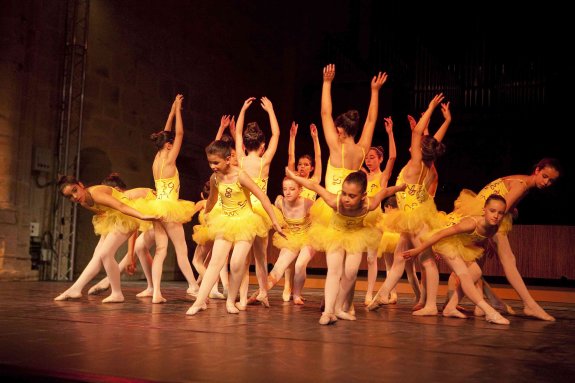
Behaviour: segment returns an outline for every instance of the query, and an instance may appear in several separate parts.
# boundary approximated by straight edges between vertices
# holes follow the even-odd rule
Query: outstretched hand
[[[287,237],[285,233],[284,234],[282,227],[278,224],[280,223],[274,222],[273,225],[275,231],[281,236],[287,239]]]
[[[444,98],[444,97],[443,93],[436,94],[429,104],[429,108],[434,109],[439,105]]]
[[[297,134],[298,126],[298,124],[293,121],[290,128],[290,137],[295,138]]]
[[[182,94],[178,94],[175,99],[173,105],[174,109],[177,110],[182,110],[182,106],[183,96]]]
[[[242,111],[243,111],[247,110],[256,98],[254,97],[249,97],[244,103],[242,107]]]
[[[298,176],[293,172],[286,166],[285,169],[285,173],[286,177],[290,178],[295,180],[295,176],[296,177]]]
[[[385,129],[388,135],[392,134],[393,128],[393,122],[391,116],[389,117],[385,117],[384,120]]]
[[[313,123],[311,123],[310,126],[310,133],[313,139],[314,138],[318,138],[318,133],[316,125]]]
[[[451,113],[449,108],[450,104],[450,102],[446,102],[448,103],[441,103],[441,111],[445,120],[451,120]]]
[[[407,115],[407,117],[410,127],[411,130],[413,130],[417,124],[417,122],[413,116],[409,115]]]
[[[271,102],[268,98],[264,96],[264,97],[261,98],[261,106],[265,111],[269,113],[273,112],[273,106]]]
[[[417,256],[418,254],[413,250],[415,249],[408,249],[410,250],[403,251],[401,254],[404,259],[408,260],[413,258]]]
[[[221,117],[220,126],[220,127],[224,129],[228,127],[230,123],[231,117],[230,119],[230,115],[224,115]]]
[[[323,78],[324,82],[332,82],[335,76],[335,64],[329,64],[323,68]]]
[[[379,72],[377,76],[374,76],[371,82],[371,89],[374,90],[379,90],[383,85],[386,81],[388,76],[386,72]]]

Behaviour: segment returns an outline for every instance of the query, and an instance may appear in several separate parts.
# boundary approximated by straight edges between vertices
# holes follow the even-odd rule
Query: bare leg
[[[302,291],[305,283],[306,277],[306,272],[307,266],[315,254],[315,252],[310,246],[306,246],[301,249],[295,264],[294,282],[293,297],[294,304],[303,305],[304,301],[302,297]]]
[[[206,301],[213,286],[216,282],[221,269],[226,266],[228,255],[232,245],[232,243],[223,239],[216,239],[213,244],[211,259],[209,263],[200,286],[196,300],[192,306],[187,311],[186,315],[194,315],[206,308]]]
[[[507,236],[499,233],[494,236],[497,247],[497,252],[507,278],[510,283],[522,300],[524,305],[524,313],[529,316],[532,316],[545,321],[555,321],[555,318],[545,312],[545,310],[538,305],[529,292],[517,268],[515,256],[513,253]]]
[[[335,316],[335,309],[336,301],[339,291],[340,285],[340,281],[343,271],[345,254],[343,249],[326,254],[327,272],[324,291],[325,301],[325,307],[319,322],[320,324],[325,325],[332,323],[337,319]]]
[[[195,279],[191,265],[188,256],[188,252],[183,225],[179,223],[168,222],[163,225],[167,233],[174,246],[178,265],[181,271],[188,283],[187,295],[197,296],[199,286]]]
[[[364,304],[367,306],[371,302],[374,289],[377,277],[378,270],[378,266],[377,249],[368,249],[367,254],[367,266],[368,270],[367,281],[367,290],[365,296]]]

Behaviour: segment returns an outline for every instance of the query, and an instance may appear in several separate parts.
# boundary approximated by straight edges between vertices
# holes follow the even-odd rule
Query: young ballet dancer
[[[241,169],[245,171],[260,188],[265,195],[267,191],[270,165],[278,146],[280,131],[279,125],[271,101],[266,97],[262,97],[259,104],[268,114],[272,134],[266,149],[265,135],[256,122],[248,123],[244,132],[245,113],[256,98],[251,96],[244,103],[239,113],[236,128],[235,142],[237,159]],[[264,236],[256,236],[252,245],[252,251],[254,256],[256,272],[259,286],[259,294],[254,299],[248,300],[247,304],[259,302],[265,307],[269,307],[269,301],[267,297],[267,258],[268,234]],[[272,225],[260,201],[255,195],[250,196],[253,211],[261,216],[268,227],[268,232]],[[247,287],[245,283],[250,281],[245,279],[244,288],[240,296],[247,295]]]
[[[180,181],[176,161],[180,151],[184,134],[184,129],[181,112],[183,96],[178,94],[174,101],[163,131],[152,134],[150,138],[156,146],[157,152],[152,165],[152,169],[156,191],[156,199],[142,204],[143,211],[153,213],[161,217],[161,220],[154,222],[156,248],[152,266],[153,294],[152,303],[163,303],[167,301],[161,294],[161,283],[163,267],[163,263],[167,255],[168,236],[174,246],[178,265],[188,283],[187,294],[194,296],[199,288],[194,276],[188,257],[188,253],[183,224],[190,221],[195,211],[193,202],[179,199]],[[171,130],[175,118],[175,132]]]
[[[432,197],[437,187],[437,173],[434,167],[434,161],[444,153],[445,146],[433,137],[423,134],[433,112],[443,99],[443,94],[438,94],[431,101],[428,108],[412,131],[410,153],[411,157],[407,164],[403,167],[397,179],[398,184],[407,184],[406,190],[396,194],[399,209],[391,215],[388,223],[392,230],[400,233],[400,238],[395,251],[392,267],[379,291],[368,306],[368,310],[373,310],[381,304],[388,304],[391,290],[396,286],[404,271],[405,265],[405,259],[401,254],[406,250],[419,245],[421,236],[433,229],[441,228],[443,224]],[[425,269],[427,280],[427,297],[424,307],[412,313],[414,315],[437,315],[436,297],[439,280],[439,274],[434,255],[428,251],[420,255],[421,265]]]
[[[301,177],[308,178],[320,184],[322,175],[321,149],[316,124],[310,124],[310,134],[312,138],[314,150],[314,158],[308,154],[301,155],[297,161],[297,170],[296,167],[295,142],[298,128],[298,124],[293,121],[290,131],[290,135],[288,147],[288,168],[293,171],[298,173]],[[291,299],[293,291],[294,304],[303,304],[302,290],[305,283],[307,264],[313,258],[315,251],[310,247],[309,257],[307,254],[298,256],[300,274],[295,278],[295,263],[290,264],[284,274],[284,289],[282,295],[283,301],[287,302]],[[315,201],[317,196],[315,192],[300,186],[302,197]],[[297,295],[297,302],[295,299]]]
[[[267,285],[268,290],[274,287],[284,274],[289,265],[295,262],[295,281],[297,288],[294,292],[294,303],[299,305],[303,304],[303,300],[301,296],[301,288],[305,282],[306,272],[306,267],[313,255],[313,251],[308,238],[308,232],[311,224],[311,220],[309,212],[314,201],[301,196],[302,186],[292,179],[285,178],[282,182],[282,189],[283,195],[276,198],[275,205],[281,212],[285,222],[284,229],[285,236],[274,233],[272,240],[274,246],[280,250],[277,260],[268,276]]]
[[[147,283],[146,289],[135,296],[140,297],[144,297],[151,296],[153,289],[151,274],[152,259],[149,250],[154,244],[154,232],[152,222],[142,221],[143,225],[141,224],[137,231],[132,234],[128,241],[128,250],[125,256],[119,263],[120,274],[125,270],[129,275],[133,275],[136,269],[136,256],[140,261]],[[155,198],[155,194],[153,190],[149,188],[136,188],[128,190],[126,184],[120,177],[118,173],[112,173],[101,182],[102,185],[110,186],[123,193],[126,198],[133,200],[140,198],[144,198],[150,200]],[[110,286],[109,278],[105,277],[88,290],[88,295],[96,295],[108,290]]]
[[[103,265],[110,282],[111,294],[101,301],[104,303],[116,303],[125,301],[121,290],[120,281],[120,272],[118,264],[114,258],[117,250],[141,225],[141,220],[156,220],[158,216],[140,212],[131,206],[131,201],[115,188],[104,185],[98,185],[86,188],[82,183],[72,176],[62,176],[57,183],[60,193],[65,197],[94,213],[92,221],[95,233],[101,237],[88,264],[73,285],[53,300],[58,301],[80,298],[84,287],[98,274],[102,265]]]
[[[365,159],[365,164],[367,168],[367,175],[368,183],[367,194],[370,198],[383,188],[387,187],[388,181],[390,179],[396,157],[396,148],[393,133],[393,122],[391,117],[384,118],[385,127],[389,142],[388,157],[385,168],[381,172],[381,167],[384,157],[384,151],[381,146],[371,147],[368,152]],[[367,252],[367,265],[368,269],[367,286],[364,302],[366,306],[371,302],[373,291],[377,277],[378,269],[378,265],[377,248],[370,248]],[[380,228],[378,223],[382,217],[382,213],[381,209],[377,209],[366,218],[368,224],[375,227]],[[386,268],[388,271],[392,264],[386,263]]]
[[[186,315],[196,315],[199,311],[207,308],[206,301],[209,293],[216,282],[220,271],[226,263],[229,252],[233,245],[233,249],[230,261],[230,286],[226,302],[227,313],[236,314],[240,311],[235,303],[241,281],[245,273],[247,256],[255,237],[263,237],[268,234],[269,229],[262,217],[253,211],[250,201],[250,193],[260,200],[264,209],[268,215],[274,229],[279,233],[283,235],[282,229],[276,218],[272,205],[267,196],[245,171],[231,164],[231,148],[228,143],[218,140],[207,146],[206,153],[209,164],[214,173],[210,179],[210,193],[205,208],[210,236],[214,241],[211,258],[203,278],[196,301],[187,311]],[[213,218],[210,214],[218,198],[218,194],[221,199],[222,211]]]
[[[477,194],[465,188],[456,201],[454,211],[461,215],[477,215],[481,206],[492,193],[499,194],[507,200],[506,215],[498,232],[493,236],[498,256],[508,280],[523,301],[525,315],[552,322],[556,319],[548,314],[533,298],[529,292],[517,268],[515,256],[511,248],[508,238],[508,234],[512,226],[512,215],[521,199],[530,191],[535,188],[544,189],[554,184],[561,174],[561,167],[558,160],[551,158],[544,158],[536,164],[532,173],[528,175],[512,175],[499,178],[489,183]]]
[[[475,261],[484,254],[486,243],[497,233],[500,224],[505,214],[507,204],[504,198],[496,194],[491,194],[485,201],[482,216],[462,216],[457,213],[452,213],[447,217],[450,222],[448,227],[436,231],[420,244],[414,248],[404,251],[401,256],[408,259],[415,257],[424,250],[432,246],[435,253],[440,255],[458,277],[460,284],[443,310],[443,316],[447,317],[466,318],[464,314],[457,310],[457,305],[464,294],[484,312],[486,321],[491,323],[508,325],[509,321],[501,316],[498,312],[483,299],[483,294],[475,287],[475,283],[481,276],[481,270]]]
[[[351,314],[344,309],[347,303],[355,282],[362,255],[369,248],[376,248],[379,241],[377,230],[364,224],[364,219],[369,212],[379,207],[382,200],[391,194],[405,189],[405,184],[382,189],[372,197],[367,197],[367,175],[362,171],[358,171],[348,174],[343,182],[341,191],[336,194],[328,192],[325,188],[295,174],[286,167],[286,175],[300,184],[316,192],[334,212],[330,219],[328,226],[314,225],[309,230],[310,241],[317,250],[325,251],[328,270],[325,285],[325,308],[319,321],[321,325],[333,324],[337,319],[356,320],[355,315]]]

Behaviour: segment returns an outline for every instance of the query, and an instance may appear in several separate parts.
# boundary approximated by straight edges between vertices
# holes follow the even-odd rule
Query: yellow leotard
[[[325,189],[331,193],[336,194],[341,191],[344,179],[351,173],[360,170],[365,158],[365,152],[362,146],[363,157],[360,165],[358,169],[351,169],[345,168],[344,163],[345,145],[342,144],[341,148],[342,164],[342,168],[337,168],[331,165],[330,159],[328,159],[325,180]],[[326,204],[325,203],[322,198],[318,198],[315,202],[311,209],[311,213],[313,222],[325,225],[329,223],[331,215],[333,214],[333,209]]]
[[[212,218],[211,211],[208,221],[208,232],[211,239],[215,239],[222,238],[230,242],[243,241],[251,241],[256,236],[264,237],[268,235],[268,228],[262,217],[253,211],[250,201],[250,192],[241,185],[237,180],[232,183],[224,183],[219,181],[216,176],[215,180],[219,195],[221,198],[221,213]]]
[[[86,206],[86,208],[94,213],[92,220],[94,231],[97,235],[105,235],[111,232],[129,233],[138,230],[140,226],[146,222],[124,214],[117,210],[97,203],[92,206]],[[133,206],[132,202],[121,192],[112,187],[104,185],[96,185],[87,189],[88,191],[92,191],[98,188],[107,188],[112,190],[112,197],[129,206]]]
[[[191,221],[195,205],[193,202],[179,199],[179,193],[180,185],[179,174],[177,168],[175,173],[172,177],[162,178],[164,165],[164,159],[160,169],[160,178],[155,180],[156,194],[156,199],[152,201],[147,201],[137,204],[138,209],[148,214],[157,215],[165,222],[185,223]]]
[[[454,235],[444,238],[433,245],[433,251],[451,259],[457,256],[461,257],[465,262],[471,262],[483,256],[484,252],[490,238],[477,233],[477,221],[478,217],[472,216],[467,216],[476,222],[476,227],[472,233]],[[451,213],[447,216],[450,222],[449,226],[455,225],[465,218],[456,213]],[[427,238],[438,230],[429,233],[425,238]]]
[[[285,224],[284,233],[287,238],[281,237],[278,233],[274,233],[272,240],[275,247],[281,250],[283,248],[287,248],[294,252],[298,252],[305,246],[309,244],[308,232],[311,225],[311,218],[309,214],[302,217],[294,218],[288,218],[283,215],[283,208],[282,213]],[[284,206],[284,202],[282,198],[282,207]]]
[[[460,193],[454,204],[454,212],[462,216],[472,216],[483,215],[483,208],[488,197],[492,194],[498,194],[505,198],[509,192],[505,184],[505,178],[500,178],[493,181],[487,185],[477,194],[468,189],[463,189]],[[512,229],[512,214],[508,212],[505,216],[499,227],[499,233],[506,234]],[[525,181],[518,179],[506,178],[509,180],[517,181],[521,183],[525,184]]]
[[[337,194],[337,208],[332,215],[329,223],[326,228],[324,225],[313,224],[309,231],[310,242],[314,249],[328,253],[339,250],[343,250],[348,253],[353,254],[360,254],[370,248],[377,248],[378,243],[380,238],[380,234],[376,228],[365,226],[364,219],[368,212],[369,200],[366,201],[365,213],[354,217],[344,215],[340,212],[339,201],[340,193]]]

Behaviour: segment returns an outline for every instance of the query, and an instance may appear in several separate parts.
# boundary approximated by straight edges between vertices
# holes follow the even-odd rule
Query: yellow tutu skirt
[[[477,197],[476,193],[468,189],[463,189],[454,203],[454,209],[453,213],[457,213],[461,216],[481,216],[484,214],[483,210],[485,202],[482,198]],[[503,219],[499,227],[498,233],[506,235],[512,230],[513,221],[513,217],[511,213],[507,213]]]
[[[253,212],[261,217],[265,223],[268,231],[272,229],[273,225],[270,217],[264,209],[262,204],[258,201],[252,204],[252,208]],[[277,222],[283,227],[283,215],[281,211],[274,205],[272,205]]]
[[[230,242],[245,241],[252,241],[256,236],[263,237],[268,236],[269,230],[269,226],[266,224],[261,216],[251,211],[249,211],[241,215],[232,217],[222,214],[218,214],[212,217],[211,212],[207,218],[208,228],[208,235],[211,241],[217,238],[222,238]]]
[[[208,226],[205,210],[201,210],[198,216],[199,224],[193,226],[193,231],[192,238],[194,242],[198,245],[205,245],[212,240],[209,233]],[[214,217],[221,214],[221,204],[217,202],[208,215]]]
[[[347,253],[353,254],[366,252],[369,249],[376,249],[380,240],[381,234],[376,228],[370,227],[364,227],[360,229],[351,231],[342,231],[335,228],[330,225],[326,227],[320,224],[313,223],[308,233],[311,246],[318,251],[330,252],[342,249]]]
[[[465,262],[472,262],[482,257],[485,251],[484,247],[476,244],[469,235],[460,234],[444,238],[432,246],[434,252],[439,254],[443,257],[450,259],[458,257],[462,258]],[[424,240],[428,238],[436,231],[433,231],[424,236]]]
[[[111,232],[130,233],[139,230],[140,226],[146,224],[146,222],[124,214],[114,209],[110,209],[101,214],[94,215],[92,219],[95,234],[100,235],[105,235]]]
[[[387,231],[382,234],[380,242],[377,250],[377,254],[378,258],[382,257],[384,253],[394,253],[396,247],[398,242],[399,242],[400,234],[395,232]]]
[[[161,220],[165,222],[184,223],[191,221],[194,211],[195,203],[187,200],[140,200],[136,200],[133,207],[145,214],[159,216]]]
[[[446,226],[445,212],[439,213],[432,198],[427,200],[414,209],[405,211],[398,209],[387,214],[389,216],[386,220],[386,224],[391,231],[399,233],[405,232],[410,233],[415,233],[423,229],[426,224],[429,229],[441,228]]]
[[[332,216],[334,214],[334,210],[321,198],[316,199],[310,209],[310,215],[311,219],[314,224],[318,224],[326,227],[328,226]]]
[[[274,233],[272,240],[273,245],[278,249],[286,248],[298,254],[300,250],[305,246],[309,245],[309,237],[307,233],[301,233],[293,234],[286,230],[284,233],[286,234],[286,238],[282,237],[278,233]]]

